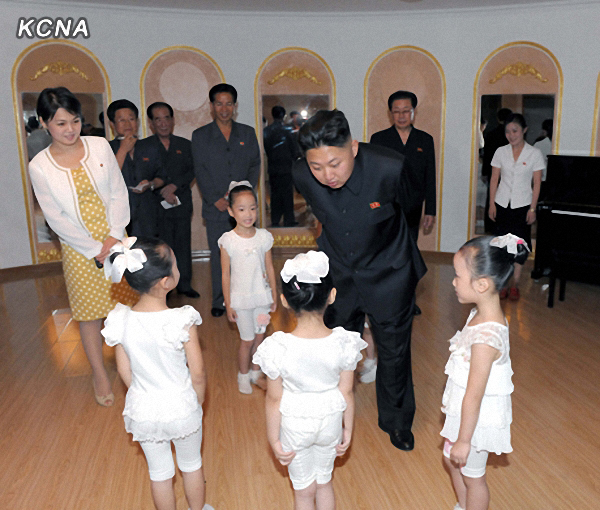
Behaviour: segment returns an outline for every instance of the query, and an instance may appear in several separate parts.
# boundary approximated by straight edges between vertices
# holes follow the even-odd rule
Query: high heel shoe
[[[101,406],[106,407],[110,407],[114,405],[114,395],[111,391],[111,393],[105,396],[103,396],[95,394],[95,399],[97,403]]]

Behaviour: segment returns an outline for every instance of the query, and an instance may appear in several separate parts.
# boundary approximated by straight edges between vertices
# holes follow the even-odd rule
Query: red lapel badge
[[[423,152],[423,149],[419,147],[417,148],[417,152]]]
[[[375,209],[380,207],[380,203],[378,202],[374,202],[370,203],[370,209]]]
[[[149,158],[145,157],[143,157],[143,161],[145,162],[149,162],[150,161]]]
[[[181,150],[176,150],[176,154],[182,154]]]
[[[240,145],[242,145],[243,147],[244,143],[243,141],[242,141],[240,141]]]

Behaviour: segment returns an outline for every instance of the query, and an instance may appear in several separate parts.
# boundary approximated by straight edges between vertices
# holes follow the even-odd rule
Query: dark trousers
[[[226,232],[232,230],[233,226],[232,222],[228,219],[224,220],[210,220],[206,219],[206,227],[208,244],[211,253],[210,257],[212,292],[212,308],[225,309],[222,288],[222,276],[220,254],[220,249],[218,245],[218,239]]]
[[[410,430],[412,426],[416,409],[412,377],[411,354],[411,338],[414,302],[414,294],[412,299],[408,299],[403,308],[391,319],[380,323],[360,305],[357,291],[357,305],[344,322],[340,323],[335,319],[343,314],[336,313],[335,304],[328,307],[325,316],[325,320],[328,327],[341,326],[348,330],[362,332],[366,314],[369,318],[372,333],[377,349],[378,355],[376,385],[376,391],[378,411],[378,424],[381,429],[388,433],[394,430]]]
[[[278,225],[283,214],[284,226],[290,226],[294,224],[295,220],[294,215],[293,192],[293,182],[291,173],[275,173],[269,174],[270,192],[271,221],[272,225]]]
[[[191,252],[191,215],[187,216],[178,216],[162,215],[159,224],[159,237],[164,241],[172,248],[175,255],[180,275],[180,279],[177,288],[180,292],[191,290],[192,263]]]

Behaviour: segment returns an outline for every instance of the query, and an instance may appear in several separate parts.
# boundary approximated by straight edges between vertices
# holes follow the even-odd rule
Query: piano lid
[[[545,203],[551,202],[567,204],[575,204],[600,207],[600,157],[584,156],[549,155],[544,199]]]

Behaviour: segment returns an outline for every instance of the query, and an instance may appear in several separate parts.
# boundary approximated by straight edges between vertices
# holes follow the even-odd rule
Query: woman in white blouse
[[[542,172],[545,167],[544,159],[541,151],[525,142],[524,136],[527,130],[527,125],[524,117],[520,114],[512,114],[506,121],[505,134],[510,144],[497,149],[491,162],[492,172],[490,183],[490,195],[489,218],[496,222],[496,235],[503,235],[511,233],[525,240],[531,250],[531,225],[536,219],[536,208],[540,190]],[[518,285],[522,270],[522,265],[516,263],[511,288],[502,289],[501,298],[507,297],[512,300],[518,300],[520,296]]]
[[[37,113],[42,125],[52,137],[52,145],[37,154],[29,164],[29,170],[34,190],[47,222],[60,239],[64,275],[73,319],[79,322],[82,343],[91,366],[96,400],[100,405],[109,406],[115,403],[110,381],[103,363],[101,330],[103,320],[118,302],[134,303],[138,297],[128,286],[112,285],[105,277],[101,267],[112,246],[125,237],[125,228],[130,219],[129,212],[128,192],[116,159],[108,143],[103,137],[80,137],[82,115],[80,103],[67,88],[45,88],[38,97]]]

